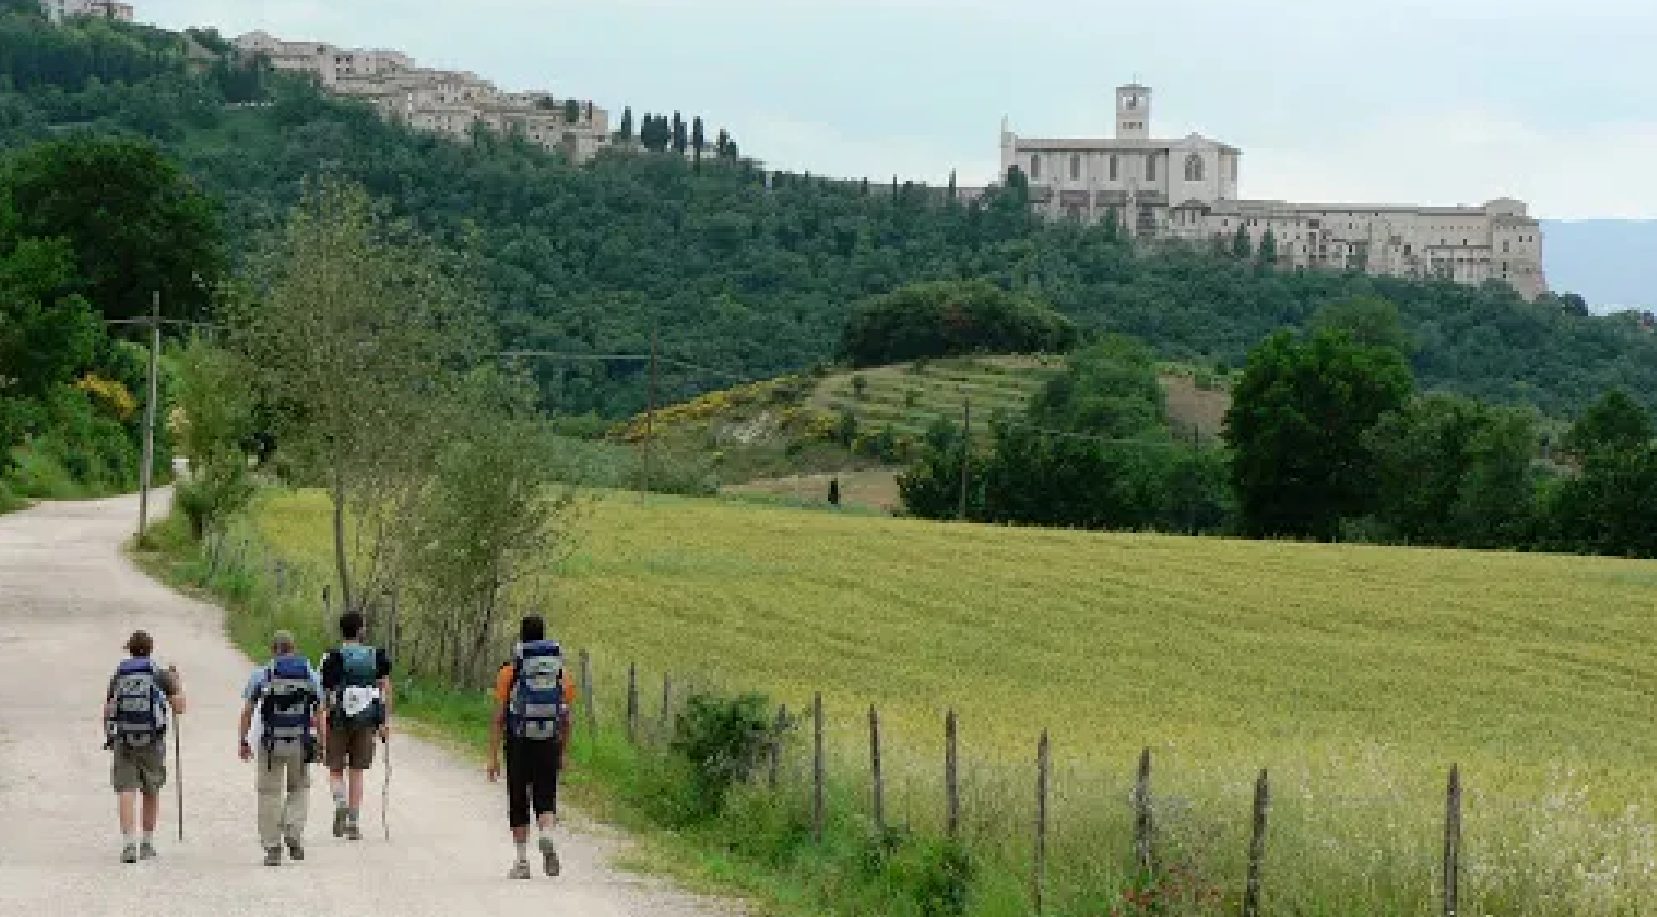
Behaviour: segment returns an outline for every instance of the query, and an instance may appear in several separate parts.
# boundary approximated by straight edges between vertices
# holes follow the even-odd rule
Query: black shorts
[[[508,737],[505,747],[505,766],[509,797],[509,823],[512,828],[527,827],[531,822],[531,809],[536,815],[557,812],[557,789],[562,753],[562,739],[531,740]]]

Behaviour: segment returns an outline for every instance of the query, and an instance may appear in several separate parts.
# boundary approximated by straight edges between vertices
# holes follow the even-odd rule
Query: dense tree
[[[1233,236],[1231,250],[1232,256],[1240,261],[1249,260],[1252,249],[1252,244],[1245,225],[1240,222]]]
[[[705,127],[702,117],[698,115],[693,119],[690,138],[690,144],[694,154],[696,166],[700,166],[703,152],[706,145]]]
[[[212,203],[156,147],[138,140],[79,138],[39,145],[12,160],[5,180],[24,232],[39,237],[59,237],[71,240],[87,297],[110,319],[149,313],[153,294],[159,294],[166,315],[197,318],[205,313],[223,266],[220,231]]]
[[[1608,392],[1590,406],[1571,428],[1565,440],[1564,446],[1583,460],[1597,455],[1634,451],[1650,443],[1655,435],[1651,415],[1624,392],[1619,389]]]
[[[1407,355],[1415,351],[1415,345],[1409,334],[1404,330],[1399,309],[1393,302],[1371,294],[1364,294],[1334,300],[1320,307],[1313,315],[1309,324],[1310,330],[1329,330],[1346,332],[1356,344],[1390,348]]]
[[[1537,480],[1534,468],[1537,440],[1534,416],[1523,410],[1493,407],[1453,395],[1428,395],[1383,416],[1366,435],[1366,444],[1375,458],[1377,479],[1375,512],[1386,537],[1416,543],[1491,547],[1524,544],[1534,536]]]
[[[1396,349],[1357,344],[1344,332],[1323,329],[1302,340],[1285,331],[1274,334],[1252,352],[1225,421],[1225,436],[1233,451],[1233,474],[1244,530],[1251,534],[1309,536],[1330,540],[1339,534],[1342,519],[1363,516],[1372,510],[1376,491],[1374,461],[1364,443],[1365,434],[1384,414],[1402,407],[1413,389],[1409,367]]]
[[[1262,266],[1269,267],[1275,266],[1279,260],[1278,243],[1274,232],[1268,227],[1262,237],[1257,255],[1257,259]]]
[[[633,140],[634,127],[633,118],[633,113],[631,107],[627,105],[622,115],[616,135],[616,139],[623,142],[629,142]]]
[[[671,131],[671,140],[673,151],[678,154],[683,155],[688,148],[688,142],[687,125],[680,113],[676,111],[673,116]]]
[[[1036,353],[1068,350],[1078,337],[1074,325],[1045,304],[1028,296],[1012,294],[986,281],[920,283],[862,301],[848,321],[842,337],[841,354],[859,367],[923,358],[972,353]]]

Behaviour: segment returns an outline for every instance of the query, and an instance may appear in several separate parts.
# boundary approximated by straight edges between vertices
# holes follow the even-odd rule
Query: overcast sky
[[[824,174],[943,180],[956,167],[964,184],[989,181],[998,167],[997,131],[1004,114],[1024,136],[1104,136],[1113,122],[1113,86],[1136,78],[1156,89],[1153,126],[1160,137],[1200,132],[1243,148],[1242,195],[1312,201],[1471,203],[1506,194],[1528,200],[1542,218],[1657,217],[1657,5],[1646,0],[1232,0],[581,0],[136,0],[140,18],[169,27],[211,24],[230,36],[259,27],[285,38],[399,48],[426,65],[471,69],[509,89],[546,88],[612,108],[697,113],[733,131],[745,151],[778,167]]]

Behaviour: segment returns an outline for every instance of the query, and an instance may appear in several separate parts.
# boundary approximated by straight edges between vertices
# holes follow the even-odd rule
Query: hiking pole
[[[384,772],[382,790],[382,827],[385,841],[390,842],[390,835],[388,817],[388,810],[389,790],[392,773],[392,759],[388,735],[382,738],[384,746]]]
[[[181,727],[176,716],[173,723],[174,739],[175,763],[175,784],[178,831],[178,840],[182,843],[184,839],[183,778],[181,747]]]

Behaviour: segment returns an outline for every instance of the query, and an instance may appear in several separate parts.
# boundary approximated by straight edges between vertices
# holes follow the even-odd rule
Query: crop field
[[[551,620],[559,637],[599,659],[599,692],[615,703],[620,666],[762,690],[798,711],[820,690],[832,717],[836,772],[860,774],[867,705],[882,709],[898,816],[922,825],[936,822],[943,711],[960,711],[972,830],[998,839],[1010,864],[1027,843],[1035,738],[1046,727],[1054,738],[1054,887],[1105,888],[1123,840],[1127,794],[1138,749],[1152,748],[1164,841],[1206,881],[1230,894],[1246,842],[1248,801],[1257,769],[1270,768],[1276,789],[1267,882],[1284,914],[1426,913],[1432,900],[1445,771],[1459,763],[1467,784],[1467,914],[1657,914],[1657,697],[1657,563],[1538,555],[1259,542],[950,525],[708,500],[613,495],[596,499],[585,516],[580,550],[563,564]],[[284,556],[320,565],[326,559],[327,508],[319,494],[294,494],[261,501],[256,521],[263,538]],[[1060,895],[1054,913],[1099,913]]]

